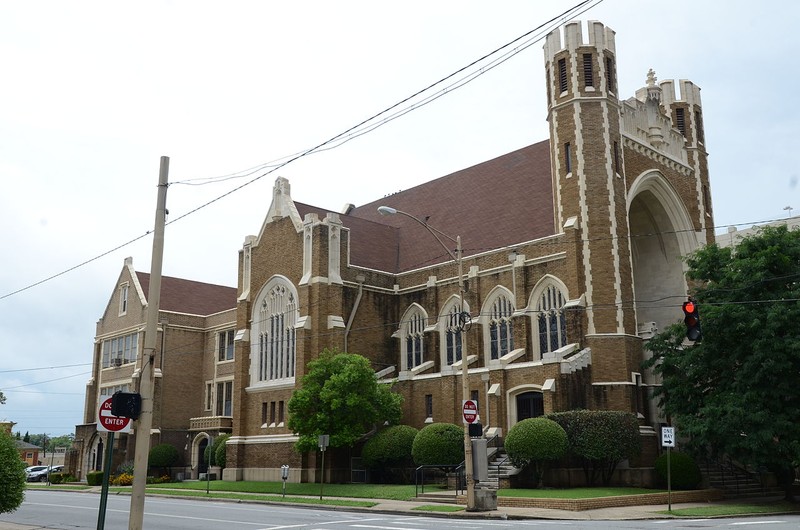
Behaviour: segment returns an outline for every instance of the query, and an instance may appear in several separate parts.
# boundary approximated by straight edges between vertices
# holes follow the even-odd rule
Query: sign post
[[[468,400],[470,399],[462,401],[463,418],[465,423],[469,424],[473,424],[477,420],[478,410],[477,402],[474,400]]]
[[[324,475],[324,467],[325,451],[329,443],[330,435],[319,435],[318,440],[318,444],[320,449],[322,453],[321,462],[320,489],[320,501],[323,497]]]
[[[116,432],[123,432],[127,433],[131,432],[131,418],[115,416],[111,414],[112,397],[109,397],[102,402],[98,411],[98,420],[96,426],[98,432],[109,432],[106,442],[106,457],[103,472],[103,479],[102,483],[100,504],[98,516],[97,530],[104,530],[104,525],[109,483],[110,468],[112,464],[112,456]]]
[[[671,471],[670,452],[672,447],[675,447],[675,434],[674,427],[662,427],[662,447],[666,447],[667,451],[667,471],[668,493],[668,511],[671,511]]]

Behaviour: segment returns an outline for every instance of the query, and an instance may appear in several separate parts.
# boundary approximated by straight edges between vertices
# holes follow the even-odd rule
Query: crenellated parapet
[[[612,97],[617,92],[615,32],[598,21],[589,21],[586,26],[588,39],[584,39],[582,22],[575,21],[551,32],[545,39],[544,52],[547,81],[549,108],[566,102],[574,98],[585,98]]]
[[[546,38],[544,50],[546,60],[552,60],[560,51],[574,51],[586,45],[594,47],[598,49],[606,49],[615,54],[615,33],[612,29],[605,27],[600,21],[587,21],[589,43],[584,44],[582,30],[582,26],[580,21],[573,21],[551,32]],[[562,28],[563,30],[563,46],[562,43]]]

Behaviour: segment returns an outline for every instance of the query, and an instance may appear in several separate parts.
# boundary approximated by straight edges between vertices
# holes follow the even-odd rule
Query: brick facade
[[[404,397],[402,422],[420,428],[431,422],[462,423],[461,364],[448,361],[449,312],[458,310],[461,291],[454,254],[456,235],[463,241],[463,298],[472,321],[461,334],[462,354],[469,360],[469,394],[477,394],[484,430],[500,436],[526,416],[578,408],[625,410],[638,414],[643,436],[651,438],[662,419],[650,396],[658,380],[642,371],[643,343],[653,332],[678,320],[686,286],[681,257],[714,237],[699,88],[681,80],[681,101],[675,98],[674,82],[647,75],[647,85],[626,101],[617,94],[615,32],[594,21],[588,25],[589,42],[584,43],[579,22],[549,34],[544,47],[549,139],[382,199],[337,213],[293,200],[288,180],[277,178],[261,230],[247,237],[239,255],[236,300],[219,315],[168,315],[163,376],[156,388],[166,396],[156,416],[165,432],[190,433],[188,461],[199,450],[200,432],[191,429],[191,418],[213,415],[202,405],[206,382],[234,380],[226,480],[275,480],[282,464],[290,464],[292,481],[318,480],[318,454],[298,454],[292,449],[297,437],[287,428],[285,407],[309,364],[326,347],[367,356],[380,379]],[[229,325],[236,329],[234,362],[219,363],[214,356],[216,330]],[[140,314],[101,320],[97,338],[136,326],[145,320]],[[331,476],[344,481],[355,451],[334,451],[325,462]],[[87,387],[87,408],[96,401],[95,386]],[[384,218],[377,207],[388,206],[401,212]],[[182,354],[197,361],[182,365]],[[204,344],[192,354],[191,344]],[[410,317],[421,325],[412,329]]]

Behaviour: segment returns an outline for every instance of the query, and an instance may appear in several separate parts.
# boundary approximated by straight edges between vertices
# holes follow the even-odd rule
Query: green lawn
[[[584,487],[582,488],[556,489],[501,489],[497,492],[498,497],[539,498],[578,499],[646,494],[666,492],[666,490],[638,488],[624,487]]]
[[[400,500],[410,500],[415,498],[415,487],[411,485],[351,484],[325,484],[322,489],[323,497],[337,497]],[[212,481],[208,484],[210,491],[221,492],[221,491],[254,494],[271,494],[282,495],[283,489],[283,484],[279,482],[265,482],[243,481],[238,482]],[[186,481],[179,483],[154,484],[146,486],[150,492],[160,489],[185,490],[201,490],[205,494],[207,483],[203,481]],[[312,483],[286,483],[286,490],[287,496],[320,496],[320,485]]]
[[[675,509],[671,511],[662,511],[657,513],[669,514],[684,517],[701,517],[730,516],[750,514],[793,513],[800,512],[800,504],[785,501],[756,504],[728,504],[728,503],[704,507]]]

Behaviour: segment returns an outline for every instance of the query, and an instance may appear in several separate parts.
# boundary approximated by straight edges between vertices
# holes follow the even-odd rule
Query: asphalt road
[[[532,519],[510,520],[407,515],[402,513],[361,512],[344,509],[333,510],[310,507],[191,500],[156,497],[147,497],[145,504],[144,528],[163,530],[215,530],[232,528],[274,530],[492,530],[536,528],[571,529],[644,529],[651,530],[689,528],[727,528],[732,530],[752,526],[767,530],[800,529],[800,515],[789,515],[740,518],[680,520],[670,519],[656,519],[629,521],[543,520]],[[97,529],[100,496],[96,494],[75,492],[28,490],[23,505],[14,513],[0,514],[0,529]],[[128,528],[130,497],[126,495],[109,495],[104,528],[108,530],[124,530]]]

